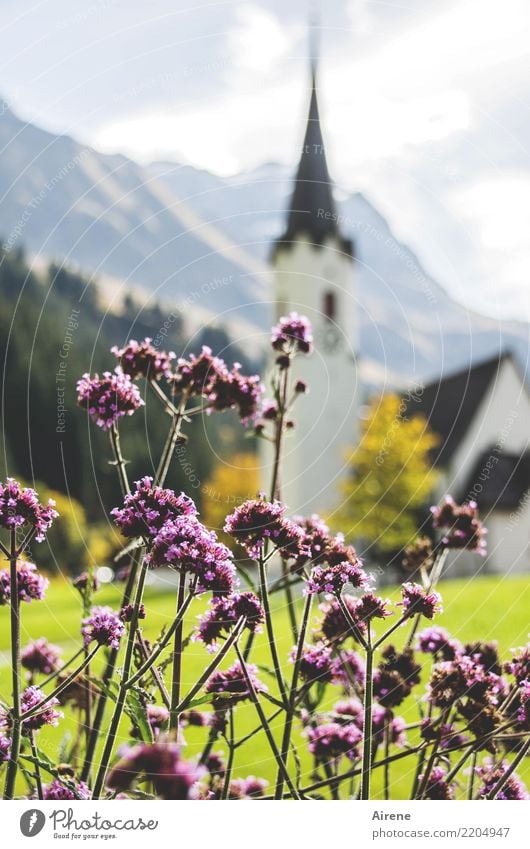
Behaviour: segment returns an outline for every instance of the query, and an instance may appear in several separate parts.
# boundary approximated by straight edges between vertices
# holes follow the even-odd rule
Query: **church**
[[[274,275],[276,318],[294,310],[307,316],[313,324],[315,347],[313,356],[296,361],[297,375],[308,382],[311,392],[296,403],[296,437],[286,442],[281,495],[292,513],[331,515],[340,502],[339,483],[348,472],[345,460],[347,449],[357,441],[360,409],[369,391],[362,386],[359,356],[359,305],[355,276],[355,246],[341,228],[333,193],[319,111],[316,67],[313,61],[307,123],[284,231],[274,244],[271,259]],[[474,574],[480,571],[510,573],[530,570],[530,453],[528,441],[530,417],[530,395],[526,376],[508,352],[436,379],[409,398],[407,414],[422,413],[441,440],[431,460],[441,473],[441,484],[431,499],[435,502],[447,492],[458,500],[476,500],[489,532],[487,558],[463,552],[453,556],[449,566],[452,575]],[[405,391],[408,376],[403,374],[403,386],[392,389]]]

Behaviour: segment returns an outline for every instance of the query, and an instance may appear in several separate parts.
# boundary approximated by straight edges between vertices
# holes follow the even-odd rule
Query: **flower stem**
[[[306,596],[299,635],[298,639],[288,700],[288,709],[286,714],[281,751],[281,757],[282,763],[287,764],[295,709],[299,674],[302,655],[312,602],[312,595],[308,593]],[[282,770],[280,768],[277,775],[275,793],[275,799],[282,799],[284,782]]]
[[[111,757],[126,699],[127,689],[124,684],[129,677],[134,650],[136,631],[138,626],[140,603],[141,605],[147,570],[147,564],[144,558],[141,565],[137,583],[132,616],[129,628],[122,676],[122,680],[104,747],[93,790],[93,799],[99,799],[104,786],[108,765]]]
[[[20,650],[20,602],[18,590],[16,531],[12,528],[10,538],[10,617],[11,639],[11,663],[13,706],[11,743],[11,755],[8,763],[4,797],[7,801],[14,798],[15,786],[21,742],[21,673]]]
[[[126,462],[121,452],[120,437],[118,427],[115,422],[109,430],[109,435],[114,458],[113,463],[116,467],[123,497],[130,492],[130,488],[126,468]]]
[[[267,634],[276,678],[281,698],[287,709],[288,703],[285,685],[283,680],[275,638],[270,606],[267,584],[266,573],[262,555],[261,553],[258,562],[259,570],[260,592],[261,600],[264,610]]]
[[[435,561],[431,571],[430,578],[426,587],[426,592],[431,592],[435,587],[440,577],[446,560],[448,555],[448,549],[442,549]],[[405,648],[411,648],[413,641],[421,620],[421,614],[416,614],[413,620],[411,630],[408,638],[405,644]]]
[[[228,742],[229,752],[221,796],[221,800],[228,800],[232,772],[235,750],[235,736],[234,723],[233,708],[229,708],[229,723],[228,721],[229,730]]]
[[[178,409],[173,408],[173,412],[172,419],[160,461],[156,473],[154,481],[155,485],[163,486],[165,482],[177,443],[181,435],[181,429],[187,401],[187,394],[183,394]]]
[[[177,606],[177,617],[179,620],[174,632],[174,640],[171,693],[170,710],[169,729],[178,731],[179,721],[179,714],[177,711],[177,707],[180,700],[182,661],[183,619],[178,615],[185,602],[185,590],[186,578],[185,574],[180,573],[178,583]]]
[[[508,766],[503,775],[496,784],[486,798],[489,800],[494,800],[501,791],[510,777],[514,772],[519,764],[525,757],[530,749],[530,737],[529,737],[509,766]]]
[[[368,624],[366,643],[366,678],[365,689],[363,730],[364,734],[363,747],[362,769],[361,792],[360,798],[365,801],[370,799],[371,764],[372,762],[372,710],[373,688],[373,654],[374,650],[372,646],[371,635],[371,623]]]
[[[49,694],[37,704],[19,716],[22,722],[41,712],[51,700],[55,698],[69,686],[81,673],[88,665],[93,658],[100,647],[97,643],[90,653],[85,656],[81,664],[63,681]]]
[[[43,800],[43,789],[41,777],[40,767],[38,761],[38,755],[37,748],[35,742],[34,732],[32,730],[29,735],[30,739],[30,743],[32,756],[34,760],[35,774],[36,785],[37,793],[37,797],[39,800]]]

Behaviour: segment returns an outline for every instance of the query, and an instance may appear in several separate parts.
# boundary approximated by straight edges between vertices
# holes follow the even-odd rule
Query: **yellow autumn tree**
[[[334,520],[350,539],[361,539],[377,551],[395,551],[410,542],[416,534],[418,513],[432,493],[438,479],[438,474],[432,465],[431,452],[440,440],[429,428],[427,420],[421,415],[408,415],[405,400],[393,393],[372,399],[362,424],[359,444],[348,456],[351,472],[342,485],[342,504]]]
[[[255,498],[260,488],[260,464],[257,455],[253,453],[247,452],[235,454],[227,460],[218,464],[215,468],[212,475],[204,484],[201,491],[202,518],[205,524],[222,536],[222,530],[226,517],[238,505],[249,499]]]

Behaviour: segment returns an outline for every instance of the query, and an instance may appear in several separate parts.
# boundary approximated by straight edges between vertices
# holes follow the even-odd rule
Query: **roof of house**
[[[459,496],[459,500],[476,500],[482,510],[500,507],[507,510],[512,510],[517,508],[523,496],[530,488],[530,452],[521,455],[517,454],[499,453],[493,448],[479,456],[466,484]]]
[[[341,236],[332,188],[333,184],[329,175],[319,113],[315,71],[313,67],[310,103],[304,141],[288,211],[286,232],[277,240],[274,250],[287,247],[301,235],[309,237],[316,246],[320,246],[328,237],[334,237],[339,240],[341,249],[352,254],[352,241]]]
[[[415,392],[413,398],[406,398],[408,414],[418,413],[425,416],[431,429],[441,437],[441,444],[433,451],[433,460],[436,465],[444,467],[448,465],[470,426],[478,407],[490,386],[497,376],[503,363],[512,355],[506,352],[431,383],[424,387],[422,392]]]

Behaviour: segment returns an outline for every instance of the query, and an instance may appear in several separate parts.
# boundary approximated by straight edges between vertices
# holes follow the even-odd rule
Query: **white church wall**
[[[298,427],[285,439],[283,474],[281,484],[281,494],[291,513],[331,513],[340,501],[339,483],[346,471],[345,454],[357,438],[358,403],[359,391],[356,361],[358,309],[354,287],[353,259],[341,250],[335,240],[318,248],[301,238],[286,249],[279,248],[275,260],[277,304],[278,317],[293,310],[306,315],[312,323],[315,338],[314,351],[310,356],[296,357],[294,368],[297,377],[307,381],[310,393],[297,399],[293,414]],[[324,315],[325,299],[331,292],[335,301],[335,316],[332,321]],[[271,451],[266,450],[265,480],[270,480]]]

